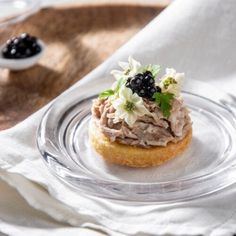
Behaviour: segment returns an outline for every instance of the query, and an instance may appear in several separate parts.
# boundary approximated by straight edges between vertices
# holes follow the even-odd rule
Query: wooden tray
[[[167,4],[162,2],[149,5],[141,5],[133,4],[117,5],[98,4],[65,6],[54,8],[46,8],[29,18],[24,22],[0,31],[0,41],[1,43],[11,36],[16,35],[22,32],[28,32],[41,38],[46,42],[47,46],[46,52],[38,65],[30,69],[19,72],[10,72],[5,69],[0,69],[0,130],[6,129],[13,126],[27,117],[72,85],[102,62],[153,18],[162,11]]]

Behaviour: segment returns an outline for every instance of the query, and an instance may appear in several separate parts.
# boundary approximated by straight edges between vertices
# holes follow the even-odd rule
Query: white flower
[[[116,80],[119,80],[124,74],[124,72],[119,70],[112,70],[110,73],[114,76]]]
[[[141,63],[135,60],[130,56],[129,55],[128,62],[120,62],[118,63],[119,65],[123,70],[124,71],[116,70],[112,70],[111,73],[117,80],[121,78],[123,76],[128,78],[129,76],[133,76],[138,73],[138,72],[141,67]]]
[[[172,68],[167,68],[166,70],[166,74],[163,76],[159,85],[161,87],[162,91],[162,92],[166,92],[173,93],[177,98],[180,94],[181,88],[185,77],[184,74],[185,73],[176,73],[176,70]]]
[[[111,101],[119,97],[119,91],[122,86],[124,86],[124,85],[126,82],[127,81],[123,78],[121,78],[117,80],[111,85],[111,89],[115,92],[114,95],[110,96],[109,99]]]
[[[119,91],[119,97],[111,102],[116,110],[115,113],[115,122],[119,122],[120,120],[124,120],[128,125],[132,127],[135,122],[138,118],[139,117],[143,116],[146,114],[150,114],[150,113],[146,108],[143,103],[143,102],[142,98],[137,95],[138,94],[132,92],[132,90],[124,86],[123,85]]]

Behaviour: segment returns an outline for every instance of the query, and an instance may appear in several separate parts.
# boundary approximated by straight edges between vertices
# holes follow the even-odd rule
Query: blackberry
[[[25,39],[29,38],[29,34],[27,33],[22,33],[20,36],[21,39]]]
[[[132,78],[130,77],[127,79],[126,86],[127,87],[131,89],[131,85],[130,82]]]
[[[156,92],[162,93],[161,92],[161,88],[158,86],[156,86]]]
[[[145,71],[144,74],[144,76],[149,76],[153,77],[152,73],[149,71]]]
[[[154,93],[158,91],[155,89],[157,88],[153,87],[149,90],[152,95],[151,95],[152,97]]]
[[[16,59],[27,58],[33,56],[37,54],[42,50],[40,44],[39,46],[37,38],[26,33],[24,33],[17,37],[14,37],[8,40],[7,41],[4,48],[2,50],[2,54],[4,58],[12,59]]]
[[[147,80],[150,84],[154,84],[155,82],[154,78],[151,72],[150,71],[146,71],[144,74],[144,80]]]
[[[128,78],[127,82],[126,83],[126,87],[130,88],[133,92],[133,93],[137,93],[140,97],[147,98],[151,100],[153,95],[157,90],[157,89],[155,86],[155,81],[153,76],[151,72],[149,71],[147,71],[142,74],[140,73],[136,75],[132,78]]]
[[[139,88],[142,83],[143,77],[143,75],[142,74],[138,74],[134,76],[134,77],[130,82],[131,87],[134,88]]]
[[[150,100],[152,100],[152,97],[153,95],[156,91],[155,87],[143,87],[145,88],[141,89],[139,93],[137,94],[142,97],[147,98]]]
[[[142,89],[137,92],[139,96],[144,97],[146,97],[146,90]]]

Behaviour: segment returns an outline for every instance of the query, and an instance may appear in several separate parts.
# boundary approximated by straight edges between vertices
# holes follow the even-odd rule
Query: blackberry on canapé
[[[142,97],[146,97],[146,91],[143,89],[139,90],[141,91],[137,91],[137,94]]]
[[[130,77],[129,77],[126,82],[125,86],[131,89],[131,85],[130,82],[132,78]]]
[[[149,76],[153,77],[152,72],[148,70],[144,72],[143,75],[145,76]]]
[[[12,59],[16,59],[27,58],[33,56],[37,54],[42,50],[40,44],[39,46],[38,41],[36,37],[34,36],[32,36],[27,33],[24,33],[17,37],[14,37],[8,40],[7,41],[4,48],[2,50],[2,54],[4,58]]]
[[[150,87],[145,87],[143,88],[144,92],[145,93],[137,94],[140,96],[146,98],[150,100],[152,100],[152,97],[153,95],[156,91],[155,87],[152,87],[148,86]]]
[[[144,74],[144,79],[146,82],[147,80],[149,84],[154,84],[155,82],[154,78],[151,72],[150,71],[146,71]]]
[[[143,77],[143,75],[142,74],[138,74],[134,76],[135,77],[131,79],[130,84],[132,88],[139,88],[142,83]]]
[[[156,86],[156,92],[162,93],[160,92],[162,91],[161,88],[159,86]]]
[[[136,93],[141,97],[151,99],[152,99],[153,94],[157,91],[157,88],[155,86],[155,81],[153,76],[151,72],[150,71],[146,71],[146,72],[137,74],[132,78],[130,78],[127,80],[126,87],[128,87],[134,92],[132,93]]]
[[[156,92],[157,92],[156,88],[154,87],[153,86],[150,90],[150,92],[152,95]]]

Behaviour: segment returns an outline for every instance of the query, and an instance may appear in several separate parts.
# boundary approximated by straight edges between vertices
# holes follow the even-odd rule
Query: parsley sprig
[[[107,89],[109,90],[106,90],[100,93],[99,96],[100,99],[105,99],[113,95],[114,95],[114,91],[111,89]]]
[[[119,90],[121,87],[121,86],[125,84],[126,80],[125,78],[121,77],[116,83],[116,85],[114,89],[115,90],[109,89],[105,90],[99,94],[99,98],[101,99],[105,99],[119,92]]]
[[[171,113],[172,106],[171,103],[174,98],[174,94],[170,93],[165,93],[155,92],[153,96],[153,98],[155,102],[160,108],[164,116],[164,117],[169,118],[169,117]]]

